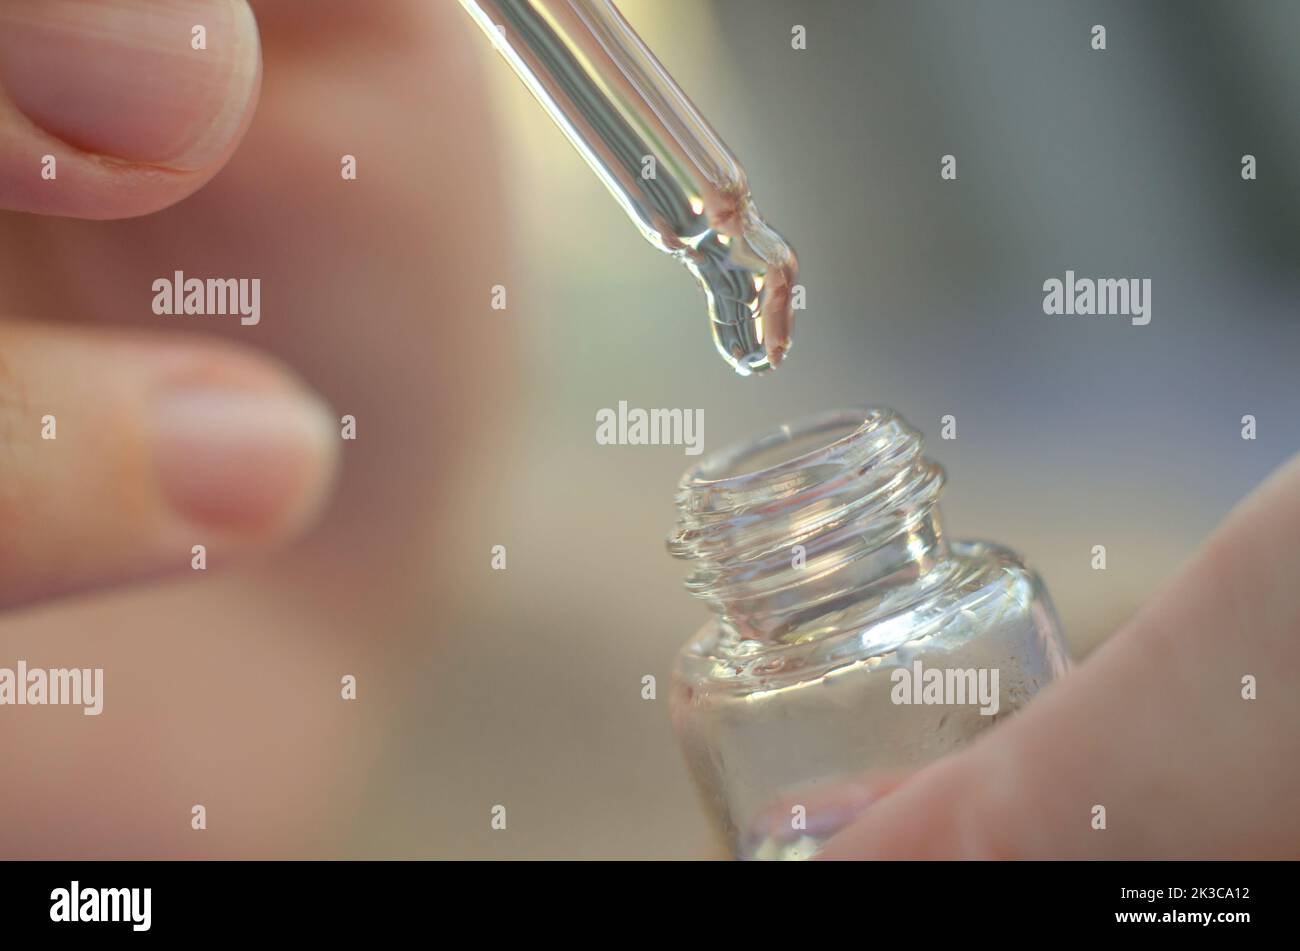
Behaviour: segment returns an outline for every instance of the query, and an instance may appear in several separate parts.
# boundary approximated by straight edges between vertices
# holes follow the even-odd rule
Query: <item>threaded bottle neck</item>
[[[850,607],[922,576],[949,555],[939,525],[937,502],[944,480],[942,468],[922,456],[922,437],[890,409],[874,409],[831,412],[783,427],[759,439],[709,455],[682,477],[677,494],[678,523],[669,541],[670,553],[693,563],[686,587],[706,601],[740,640],[799,643],[829,631]]]

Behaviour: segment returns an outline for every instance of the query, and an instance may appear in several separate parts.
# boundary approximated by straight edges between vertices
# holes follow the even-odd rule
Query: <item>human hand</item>
[[[454,320],[486,309],[486,288],[516,276],[499,244],[500,201],[477,39],[457,5],[411,0],[254,0],[264,68],[256,101],[205,166],[164,171],[165,159],[125,161],[80,149],[34,123],[0,87],[0,207],[0,272],[0,578],[0,602],[11,606],[174,571],[182,577],[6,613],[0,626],[0,657],[106,667],[109,697],[103,717],[17,717],[0,734],[0,761],[21,765],[0,791],[0,809],[25,821],[0,825],[0,854],[43,858],[90,854],[123,857],[338,855],[379,739],[390,730],[383,705],[343,705],[336,691],[342,672],[379,684],[386,659],[426,643],[429,579],[459,469],[507,401],[462,398],[492,378],[504,389],[514,367],[513,322]],[[188,455],[220,502],[193,516],[166,496],[154,459],[155,406],[189,384],[239,394],[238,435],[266,422],[261,403],[305,405],[300,443],[282,431],[269,440],[277,451],[301,453],[296,466],[215,440],[208,453]],[[203,278],[261,278],[262,320],[155,315],[151,283],[178,270]],[[202,10],[209,0],[0,0],[0,64],[15,42],[14,18],[112,11],[97,29],[127,45],[141,35],[128,21],[172,6]],[[195,789],[224,816],[220,828],[196,835],[188,822]],[[79,194],[84,204],[36,207],[19,192],[39,187]],[[140,52],[127,79],[149,86],[166,66]],[[329,395],[328,446],[316,443],[319,401],[302,381]],[[328,516],[291,550],[277,547],[305,528],[328,497]],[[210,18],[205,39],[209,55],[230,45]],[[357,180],[341,179],[340,157],[352,152],[359,162]],[[207,572],[191,571],[191,545],[207,545]],[[359,420],[356,443],[339,439],[343,413]],[[57,154],[57,179],[40,179],[43,154]],[[258,477],[240,482],[229,468],[241,457]],[[57,440],[40,439],[45,414],[57,416]],[[328,492],[339,451],[348,458],[332,495]],[[68,762],[78,763],[85,782],[66,782]],[[223,435],[211,423],[184,438]],[[191,26],[183,25],[182,50],[190,53]],[[86,809],[87,783],[99,806]]]
[[[1295,457],[1238,506],[1183,568],[1131,621],[1088,659],[1005,724],[988,732],[963,751],[936,762],[889,789],[830,841],[818,857],[829,859],[982,858],[1275,858],[1300,856],[1300,689],[1300,457]],[[1258,696],[1247,700],[1245,677],[1255,681]],[[1097,806],[1104,807],[1105,829],[1094,828]]]
[[[24,319],[49,308],[41,288],[89,278],[78,269],[51,275],[57,256],[46,254],[7,289],[0,342],[5,358],[0,405],[7,457],[0,498],[6,529],[0,545],[0,602],[7,605],[188,566],[194,541],[216,542],[231,554],[276,542],[300,529],[321,505],[331,482],[338,442],[331,414],[290,370],[249,348],[154,328],[149,334],[67,327]],[[120,218],[154,212],[195,192],[217,173],[234,152],[253,115],[262,75],[258,28],[245,0],[170,1],[0,0],[0,204],[8,210],[91,219]],[[3,240],[19,253],[39,247],[40,222],[12,218]],[[86,310],[114,300],[125,288],[111,283],[84,299]],[[82,321],[100,317],[67,307],[60,316]],[[148,310],[147,283],[132,295]]]

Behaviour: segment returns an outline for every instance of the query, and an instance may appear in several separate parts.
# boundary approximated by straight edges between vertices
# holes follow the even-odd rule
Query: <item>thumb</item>
[[[233,152],[251,116],[260,84],[261,60],[257,26],[247,0],[0,0],[0,208],[95,219],[127,217],[156,211],[189,195],[214,175]]]

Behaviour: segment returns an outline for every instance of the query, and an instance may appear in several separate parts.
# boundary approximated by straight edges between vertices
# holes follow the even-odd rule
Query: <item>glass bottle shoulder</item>
[[[710,618],[678,655],[678,677],[741,692],[768,689],[827,675],[847,665],[888,666],[905,663],[919,652],[931,653],[956,651],[975,638],[1006,631],[1033,641],[1054,641],[1056,635],[1054,615],[1041,580],[1017,554],[1006,548],[985,542],[953,542],[944,558],[924,571],[901,572],[866,588],[850,603],[838,605],[782,633],[778,639],[766,641],[746,639],[720,617]]]

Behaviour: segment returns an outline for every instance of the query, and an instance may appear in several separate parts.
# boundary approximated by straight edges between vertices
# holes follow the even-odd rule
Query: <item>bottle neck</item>
[[[937,503],[944,479],[941,467],[923,457],[921,436],[890,409],[828,413],[786,426],[754,442],[712,454],[684,475],[677,492],[678,524],[669,542],[670,553],[693,563],[686,587],[707,602],[740,641],[798,643],[835,629],[864,604],[878,610],[889,603],[890,594],[912,585],[949,557],[940,526]]]

